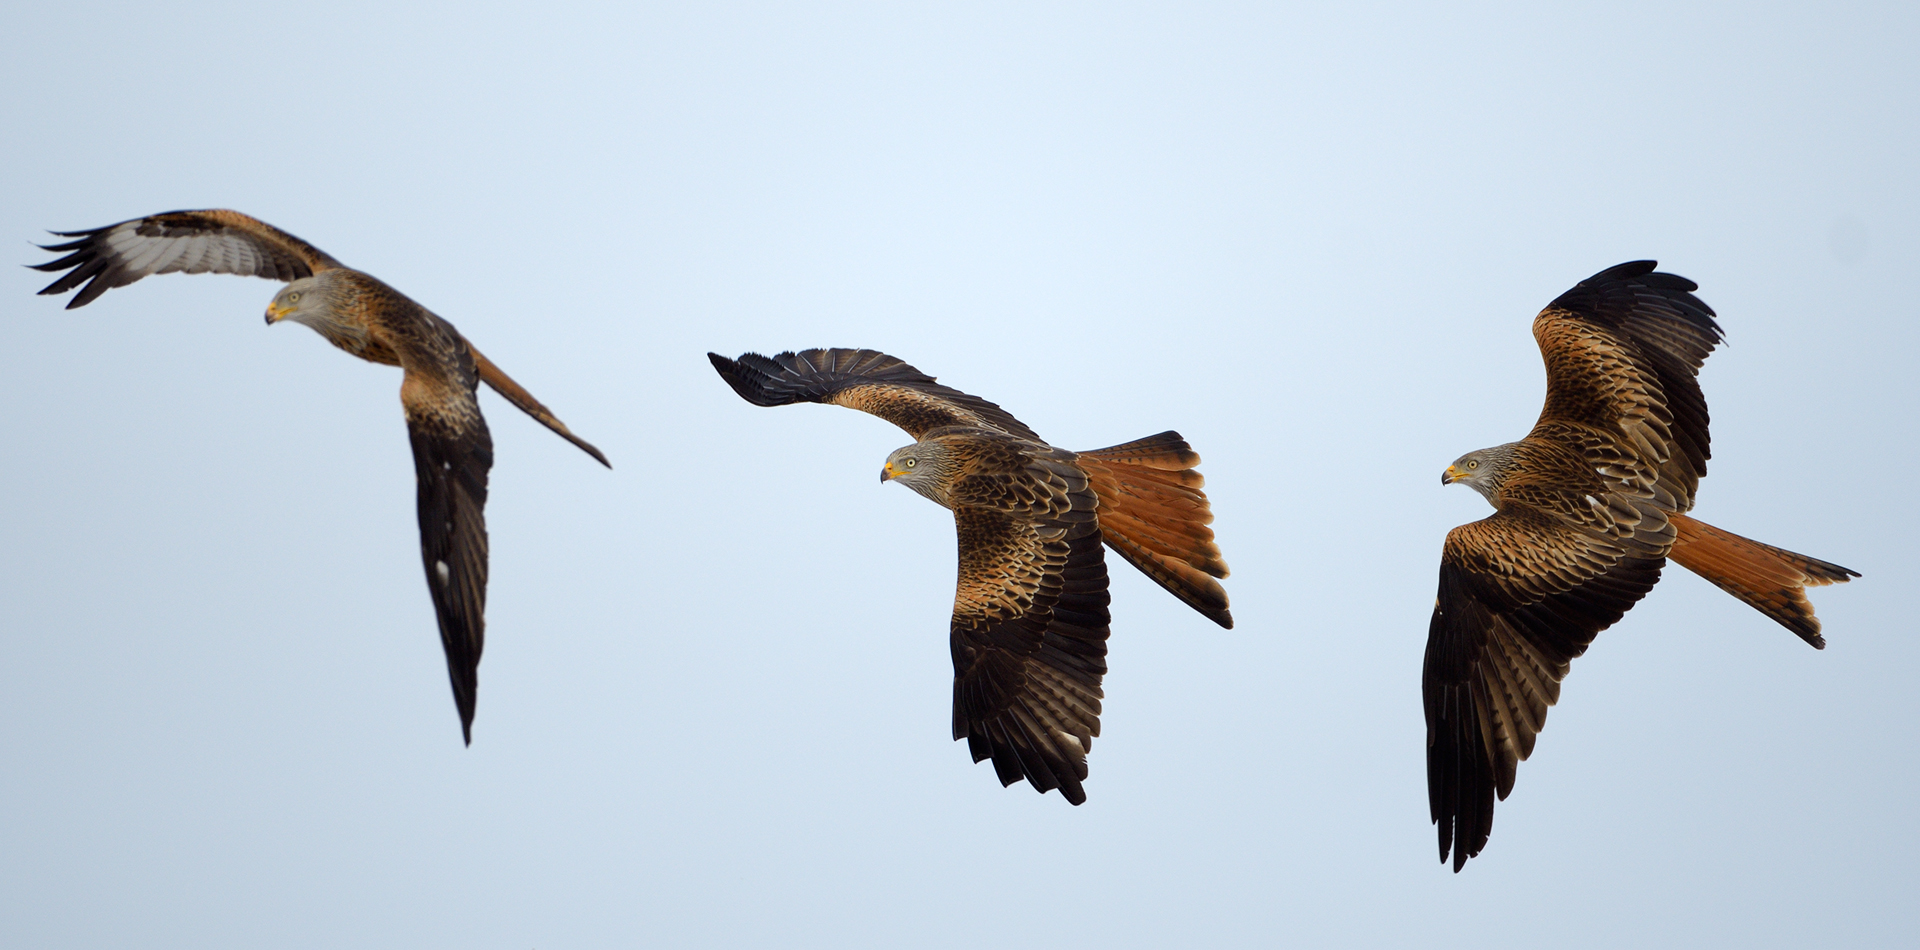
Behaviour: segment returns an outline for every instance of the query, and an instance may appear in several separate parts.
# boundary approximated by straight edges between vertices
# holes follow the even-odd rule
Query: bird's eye
[[[904,466],[909,469],[913,468],[917,461],[913,458],[908,458],[904,460]]]
[[[297,303],[299,300],[301,295],[298,291],[287,295],[287,301],[290,303]]]
[[[1467,469],[1477,469],[1478,465],[1479,464],[1477,460],[1470,460],[1467,464]]]

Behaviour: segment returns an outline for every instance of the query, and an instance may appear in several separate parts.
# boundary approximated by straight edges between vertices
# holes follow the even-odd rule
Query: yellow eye
[[[915,458],[906,458],[903,463],[905,468],[911,469],[915,466],[916,462]]]
[[[1472,460],[1467,463],[1467,468],[1471,470],[1473,469],[1477,469],[1478,464],[1478,460]]]
[[[297,303],[299,300],[301,295],[299,292],[295,292],[288,295],[286,299],[288,303]]]

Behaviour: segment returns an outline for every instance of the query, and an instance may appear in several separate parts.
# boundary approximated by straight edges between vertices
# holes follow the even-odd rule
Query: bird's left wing
[[[232,210],[214,209],[165,212],[85,231],[53,233],[77,240],[43,247],[45,251],[70,252],[55,261],[30,266],[44,272],[69,271],[38,293],[46,295],[63,293],[86,284],[67,304],[67,310],[84,306],[112,288],[125,286],[150,275],[178,272],[236,274],[289,282],[341,266],[338,262],[306,241],[259,220]]]
[[[410,366],[402,388],[402,399],[416,465],[418,514],[423,564],[443,643],[451,684],[466,741],[470,744],[477,689],[477,670],[484,644],[486,590],[488,575],[488,543],[484,513],[493,454],[490,434],[475,397],[477,379],[469,364],[462,372],[444,374]]]
[[[975,763],[990,758],[1003,786],[1025,779],[1040,793],[1057,788],[1072,805],[1085,802],[1086,756],[1098,731],[1109,624],[1107,579],[1099,531],[1080,528],[1080,533],[1047,531],[1046,526],[988,509],[956,508],[955,513],[960,555],[959,579],[951,627],[951,650],[954,667],[953,738],[966,738]]]
[[[991,757],[1003,786],[1025,778],[1040,792],[1056,788],[1074,805],[1084,802],[1085,757],[1098,730],[1109,622],[1107,576],[1095,512],[1098,500],[1069,453],[1001,437],[986,439],[972,474],[961,477],[952,490],[959,548],[958,582],[951,626],[951,647],[954,666],[953,737],[967,739],[974,762]]]
[[[902,427],[918,441],[930,430],[946,426],[981,427],[1040,442],[1039,436],[994,403],[938,384],[934,378],[891,356],[872,350],[836,348],[782,353],[772,358],[749,352],[733,360],[712,353],[708,354],[715,369],[743,399],[763,407],[803,402],[834,404],[869,412]]]
[[[1443,862],[1451,851],[1455,872],[1484,847],[1490,830],[1496,795],[1503,800],[1512,789],[1518,762],[1528,757],[1573,658],[1581,655],[1599,632],[1615,622],[1657,582],[1663,559],[1635,555],[1626,542],[1520,508],[1504,510],[1448,533],[1423,669],[1430,807]]]

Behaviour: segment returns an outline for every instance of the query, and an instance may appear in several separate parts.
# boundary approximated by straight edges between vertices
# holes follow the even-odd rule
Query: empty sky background
[[[216,275],[155,277],[70,313],[24,268],[0,274],[0,944],[25,947],[1196,946],[1893,946],[1913,939],[1920,846],[1920,643],[1913,614],[1920,192],[1920,16],[1911,5],[1373,5],[326,5],[18,5],[0,30],[0,258],[39,263],[43,235],[177,208],[234,207],[285,228],[432,307],[613,459],[610,473],[487,392],[494,441],[490,623],[472,748],[463,748],[420,565],[398,371],[351,360],[299,325],[261,326],[274,283]],[[1460,453],[1524,435],[1542,401],[1532,314],[1579,278],[1644,256],[1698,281],[1730,337],[1703,370],[1715,451],[1697,514],[1726,528],[1856,568],[1864,579],[1813,595],[1831,644],[1823,653],[1679,567],[1575,666],[1484,854],[1457,877],[1439,863],[1426,803],[1419,671],[1443,534],[1488,509],[1436,477]],[[902,432],[845,409],[750,407],[714,376],[704,352],[872,346],[1002,404],[1058,445],[1089,449],[1177,427],[1204,456],[1238,627],[1221,631],[1115,559],[1107,707],[1082,807],[999,783],[949,738],[952,518],[875,474]]]

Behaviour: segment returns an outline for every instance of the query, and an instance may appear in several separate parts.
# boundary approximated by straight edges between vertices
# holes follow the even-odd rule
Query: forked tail
[[[1225,628],[1233,627],[1226,592],[1216,579],[1229,575],[1209,525],[1213,519],[1197,467],[1200,460],[1178,433],[1170,431],[1117,446],[1078,453],[1078,459],[1099,499],[1098,519],[1105,544],[1178,598]]]
[[[594,446],[577,436],[547,408],[516,382],[509,377],[468,342],[468,346],[481,379],[502,396],[533,418],[607,467],[612,468],[603,453]]]
[[[1805,587],[1842,583],[1860,574],[1841,566],[1763,544],[1717,528],[1683,514],[1669,514],[1679,533],[1668,555],[1675,562],[1706,579],[1785,626],[1818,649],[1825,646],[1819,622],[1805,593]]]

